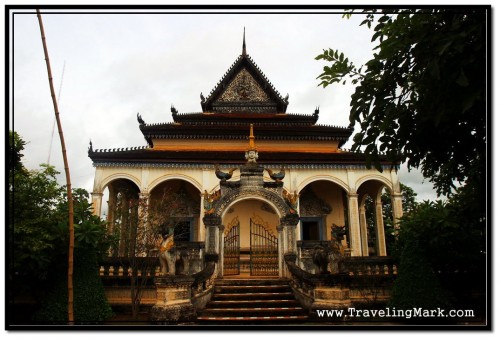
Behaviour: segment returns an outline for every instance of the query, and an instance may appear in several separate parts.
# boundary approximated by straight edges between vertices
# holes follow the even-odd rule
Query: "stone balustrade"
[[[343,265],[343,271],[347,273],[352,276],[362,276],[366,275],[385,276],[397,276],[397,267],[396,263],[394,259],[390,257],[349,257],[344,260]]]
[[[316,310],[325,309],[346,309],[355,304],[386,302],[390,296],[390,290],[397,273],[397,267],[394,259],[387,257],[344,257],[341,264],[341,272],[336,274],[314,274],[303,269],[296,264],[297,255],[286,255],[285,260],[291,280],[291,287],[300,303],[314,315]]]

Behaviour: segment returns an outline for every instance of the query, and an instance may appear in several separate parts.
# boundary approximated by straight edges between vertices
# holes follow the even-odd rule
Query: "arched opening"
[[[236,275],[236,274],[257,276],[264,275],[279,275],[278,233],[277,228],[280,222],[280,217],[274,207],[264,200],[253,198],[246,199],[237,201],[229,206],[224,212],[222,218],[222,222],[225,227],[224,232],[223,246],[224,268],[223,275]]]
[[[136,252],[136,246],[138,222],[139,189],[135,183],[127,179],[119,178],[111,181],[106,185],[103,196],[107,196],[107,208],[103,208],[102,215],[107,219],[107,229],[108,233],[113,235],[113,237],[116,241],[112,244],[110,251],[110,255],[119,257],[134,256]]]
[[[360,226],[361,234],[361,248],[363,256],[387,256],[387,241],[391,234],[390,230],[387,226],[393,224],[387,222],[387,211],[392,211],[392,207],[390,199],[390,191],[383,182],[374,179],[363,182],[358,189]]]
[[[174,234],[174,238],[175,242],[190,242],[198,239],[200,210],[200,202],[201,196],[199,190],[189,182],[179,179],[171,179],[160,183],[151,190],[149,198],[148,221],[149,230],[159,233],[170,229]]]
[[[339,185],[333,182],[325,180],[319,180],[308,184],[300,191],[299,206],[299,211],[300,219],[298,236],[300,240],[308,241],[309,240],[319,241],[331,239],[331,230],[332,226],[341,227],[348,225],[347,196],[345,190]],[[348,235],[345,241],[347,241],[346,245],[349,246]]]

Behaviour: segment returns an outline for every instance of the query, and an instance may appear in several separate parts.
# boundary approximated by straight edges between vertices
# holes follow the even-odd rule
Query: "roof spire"
[[[242,51],[242,55],[245,56],[247,55],[246,50],[245,34],[245,26],[244,28],[243,43]]]
[[[255,143],[255,138],[253,132],[253,124],[250,124],[250,128],[249,145],[249,150],[256,150]]]
[[[249,147],[245,153],[245,158],[247,161],[247,163],[256,163],[258,158],[258,152],[255,146],[255,138],[253,132],[253,124],[250,124],[250,126]]]

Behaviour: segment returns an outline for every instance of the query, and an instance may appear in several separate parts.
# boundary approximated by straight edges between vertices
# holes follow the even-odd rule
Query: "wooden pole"
[[[36,9],[40,29],[43,47],[47,69],[50,89],[57,125],[60,138],[65,172],[66,176],[68,205],[69,233],[68,269],[68,322],[71,326],[74,324],[73,301],[73,264],[74,242],[74,237],[73,204],[71,184],[70,174],[68,162],[66,154],[66,149],[61,122],[59,116],[59,112],[54,89],[49,58],[40,10]]]

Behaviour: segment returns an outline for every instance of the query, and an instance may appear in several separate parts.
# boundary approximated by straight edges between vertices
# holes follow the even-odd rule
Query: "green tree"
[[[431,310],[439,308],[444,309],[449,309],[452,307],[450,294],[442,286],[428,261],[424,251],[418,242],[408,242],[404,248],[398,270],[398,277],[395,282],[391,294],[391,298],[388,306],[400,310],[408,310],[416,308]]]
[[[54,247],[52,227],[54,223],[56,211],[55,207],[62,197],[64,189],[58,185],[56,178],[57,172],[52,166],[42,165],[40,170],[30,170],[14,171],[10,187],[9,212],[9,230],[12,259],[11,263],[11,272],[18,283],[22,280],[30,286],[32,281],[45,280],[54,256]],[[18,287],[26,285],[21,283]]]
[[[468,190],[469,185],[458,190],[449,201],[425,202],[419,204],[416,209],[401,218],[400,230],[395,253],[399,260],[398,278],[395,283],[392,297],[392,304],[401,306],[411,302],[414,306],[425,307],[418,304],[428,299],[426,293],[433,295],[437,293],[449,302],[462,303],[479,292],[484,291],[484,286],[486,274],[486,250],[484,242],[485,219],[476,220],[465,206],[470,206],[473,210],[477,204]],[[428,292],[433,288],[437,288],[435,292]],[[415,266],[423,266],[416,271]],[[455,295],[451,299],[452,291]],[[412,284],[407,283],[414,280]]]
[[[8,225],[9,241],[9,278],[12,286],[17,287],[9,291],[10,302],[21,296],[39,300],[48,295],[60,295],[61,290],[48,293],[62,276],[67,288],[67,279],[64,273],[67,268],[67,260],[69,235],[68,230],[68,207],[65,187],[58,184],[56,178],[57,172],[54,167],[43,164],[36,170],[26,170],[21,161],[23,148],[26,143],[17,133],[11,132],[10,152],[17,155],[12,157],[9,170],[9,199],[8,203],[9,213]],[[75,208],[74,218],[76,242],[80,255],[86,260],[80,260],[82,267],[76,270],[88,272],[79,276],[85,283],[77,282],[82,290],[75,293],[91,293],[90,298],[104,295],[101,282],[96,280],[91,284],[89,280],[98,273],[97,259],[110,244],[105,231],[105,224],[97,217],[92,215],[88,192],[82,189],[73,189],[73,196]],[[107,313],[102,301],[89,304],[89,313],[93,307],[99,308],[96,313]],[[66,312],[61,320],[67,320],[67,300],[66,298],[62,306],[66,308]],[[90,272],[89,266],[92,261],[94,273]]]
[[[359,125],[360,131],[354,137],[353,151],[364,151],[369,163],[380,169],[379,159],[383,156],[394,162],[406,162],[409,168],[420,168],[424,176],[430,179],[439,194],[450,194],[456,186],[456,182],[471,183],[478,188],[479,197],[483,197],[486,189],[486,152],[487,40],[486,36],[489,13],[484,9],[447,9],[371,10],[362,23],[370,28],[374,25],[372,41],[377,43],[373,57],[363,66],[358,68],[340,52],[329,49],[316,57],[331,63],[318,77],[324,87],[336,82],[345,82],[349,77],[356,88],[351,98],[350,126]]]
[[[14,171],[19,171],[24,170],[21,159],[24,155],[21,153],[24,149],[26,142],[19,136],[17,132],[13,131],[9,131],[9,169],[11,174],[13,170]]]
[[[91,205],[89,201],[89,193],[82,189],[74,189],[73,193],[74,207],[75,242],[74,311],[74,319],[76,323],[98,323],[104,321],[112,315],[111,307],[108,303],[99,273],[99,260],[103,257],[110,245],[112,239],[106,234],[106,223],[92,213]],[[67,263],[64,259],[67,255],[68,249],[66,245],[69,237],[68,228],[66,196],[57,205],[52,228],[52,234],[53,246],[59,260],[52,263],[52,285],[47,294],[42,300],[40,308],[34,318],[37,322],[62,323],[67,322],[68,305],[67,300],[67,279],[64,273],[67,271]]]
[[[358,68],[337,50],[327,49],[315,58],[330,62],[318,77],[324,87],[349,80],[357,87],[351,98],[350,127],[358,126],[360,131],[355,134],[352,150],[365,153],[368,167],[372,165],[379,169],[382,157],[395,163],[406,162],[409,168],[420,168],[423,175],[431,181],[438,193],[449,198],[448,202],[423,203],[402,218],[401,229],[395,247],[400,266],[391,302],[402,307],[422,304],[430,294],[438,304],[448,303],[451,299],[446,297],[442,289],[452,290],[455,285],[461,300],[466,295],[485,291],[486,263],[486,197],[487,85],[488,75],[487,62],[487,32],[491,17],[487,8],[463,8],[380,10],[363,11],[367,18],[360,24],[373,29],[372,42],[376,43],[372,59]],[[463,279],[468,276],[474,279]]]

